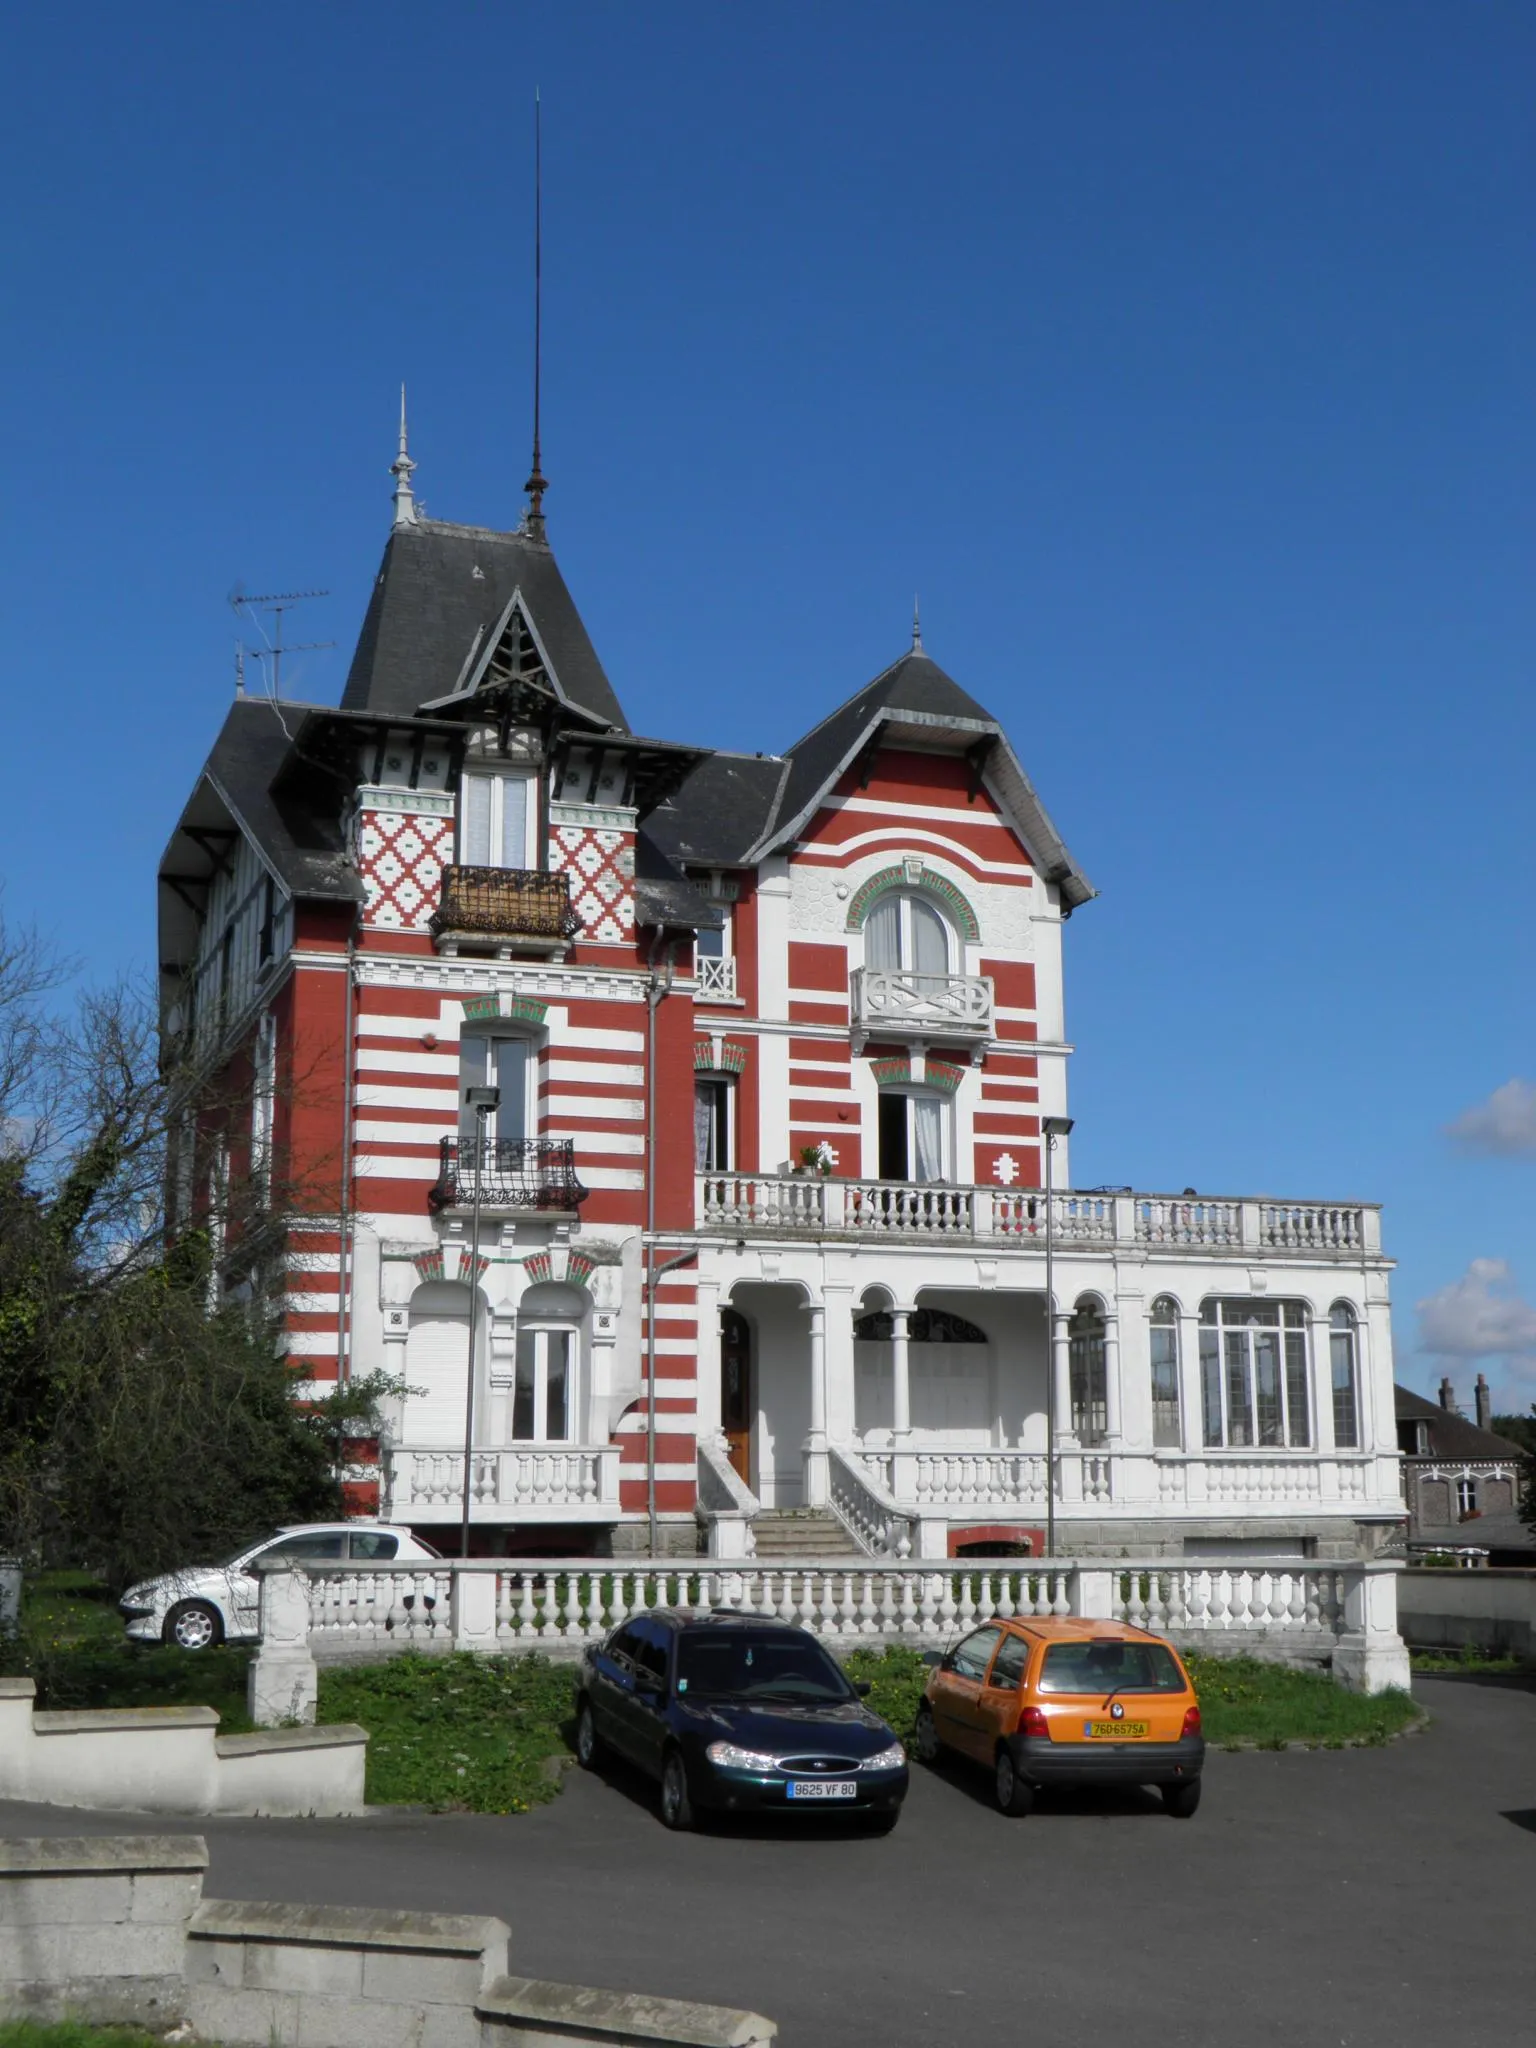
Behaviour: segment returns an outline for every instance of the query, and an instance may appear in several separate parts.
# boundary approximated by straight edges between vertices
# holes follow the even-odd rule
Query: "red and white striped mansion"
[[[996,718],[913,644],[783,753],[733,754],[634,734],[550,551],[538,502],[513,533],[422,517],[402,441],[393,521],[339,708],[237,696],[161,863],[160,926],[166,1032],[227,1084],[181,1130],[171,1199],[183,1219],[266,1175],[285,1191],[285,1346],[304,1383],[385,1370],[411,1391],[387,1403],[376,1477],[353,1484],[353,1507],[452,1540],[467,1482],[473,1547],[522,1554],[695,1553],[940,1555],[1041,1543],[1052,1477],[1060,1551],[1342,1557],[1373,1553],[1402,1524],[1387,1284],[1376,1209],[1358,1204],[1073,1189],[1064,1134],[1053,1152],[1054,1312],[1046,1314],[1043,1120],[1067,1113],[1062,926],[1093,895]],[[218,1241],[235,1286],[243,1239]]]

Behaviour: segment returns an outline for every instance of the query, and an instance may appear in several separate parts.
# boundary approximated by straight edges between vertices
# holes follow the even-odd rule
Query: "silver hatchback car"
[[[260,1569],[286,1558],[315,1563],[374,1562],[431,1563],[440,1554],[408,1529],[396,1525],[340,1523],[289,1526],[215,1566],[194,1566],[161,1575],[129,1588],[118,1601],[130,1640],[201,1650],[226,1642],[250,1642],[259,1638]]]

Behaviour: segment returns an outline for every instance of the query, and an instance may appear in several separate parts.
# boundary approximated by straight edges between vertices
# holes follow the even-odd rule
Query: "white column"
[[[698,1437],[711,1438],[721,1429],[721,1387],[719,1281],[700,1277],[696,1284],[696,1309],[697,1325],[695,1397]]]
[[[1052,1317],[1052,1368],[1055,1384],[1055,1419],[1058,1445],[1075,1446],[1076,1441],[1072,1425],[1069,1334],[1070,1316],[1058,1310]]]
[[[845,1445],[853,1442],[856,1432],[855,1389],[853,1344],[852,1286],[824,1285],[823,1292],[825,1311],[826,1426],[829,1443]]]
[[[804,1446],[804,1484],[806,1505],[823,1505],[829,1497],[826,1421],[825,1307],[818,1302],[809,1306],[810,1420],[810,1430]]]
[[[1331,1457],[1335,1451],[1331,1359],[1331,1327],[1327,1315],[1313,1314],[1310,1319],[1311,1368],[1309,1376],[1314,1413],[1312,1420],[1312,1441],[1319,1458]]]
[[[914,1499],[916,1491],[915,1457],[911,1442],[909,1352],[909,1310],[900,1308],[892,1310],[893,1478],[893,1493],[899,1501]]]
[[[1200,1361],[1200,1323],[1198,1313],[1184,1310],[1179,1317],[1179,1386],[1182,1447],[1187,1454],[1197,1454],[1204,1449],[1204,1429]]]
[[[1106,1442],[1109,1447],[1119,1447],[1122,1435],[1122,1400],[1119,1319],[1117,1313],[1106,1313],[1105,1322]]]

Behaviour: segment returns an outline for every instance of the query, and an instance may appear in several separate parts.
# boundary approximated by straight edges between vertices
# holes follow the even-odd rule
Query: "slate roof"
[[[696,865],[747,866],[798,834],[845,770],[885,725],[958,737],[964,747],[974,747],[1013,824],[1043,875],[1057,884],[1069,911],[1097,893],[1070,855],[1013,752],[999,721],[920,649],[910,650],[803,736],[783,757],[717,754],[704,761],[649,823],[660,841],[675,856]]]
[[[648,824],[637,829],[635,853],[635,891],[636,921],[640,926],[679,929],[720,928],[724,923],[724,915],[717,906],[709,902],[689,879],[679,864],[657,843]]]
[[[1399,1384],[1394,1389],[1396,1420],[1427,1423],[1430,1449],[1427,1455],[1443,1459],[1470,1462],[1506,1461],[1524,1456],[1523,1446],[1493,1432],[1485,1430],[1455,1411],[1449,1410]]]
[[[521,532],[506,533],[430,520],[391,529],[343,692],[342,708],[404,717],[454,691],[479,633],[481,651],[515,592],[519,591],[564,697],[622,732],[629,729],[625,717],[549,547]]]
[[[1521,1519],[1517,1509],[1513,1507],[1469,1515],[1447,1526],[1420,1525],[1408,1538],[1407,1549],[1417,1552],[1484,1550],[1494,1552],[1536,1553],[1536,1534]]]

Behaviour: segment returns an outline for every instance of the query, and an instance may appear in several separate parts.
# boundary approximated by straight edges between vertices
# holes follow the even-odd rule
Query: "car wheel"
[[[914,1746],[919,1760],[926,1764],[934,1764],[940,1755],[941,1747],[931,1707],[925,1702],[918,1707],[915,1723]]]
[[[995,1769],[994,1794],[999,1811],[1007,1817],[1022,1817],[1030,1812],[1034,1803],[1034,1788],[1018,1774],[1011,1752],[1002,1747],[998,1753]]]
[[[590,1771],[596,1769],[601,1759],[603,1745],[596,1728],[594,1716],[590,1704],[586,1699],[582,1699],[578,1707],[575,1745],[577,1758],[582,1768]]]
[[[1159,1788],[1164,1810],[1172,1817],[1183,1819],[1192,1817],[1199,1806],[1201,1794],[1201,1779],[1197,1778],[1163,1785]]]
[[[693,1812],[684,1760],[680,1751],[673,1749],[667,1752],[663,1766],[660,1794],[660,1814],[664,1825],[674,1831],[687,1831],[693,1826]]]
[[[195,1600],[177,1604],[170,1611],[163,1626],[162,1638],[165,1643],[189,1651],[197,1651],[217,1646],[223,1640],[224,1630],[222,1617],[217,1609],[208,1602]]]

